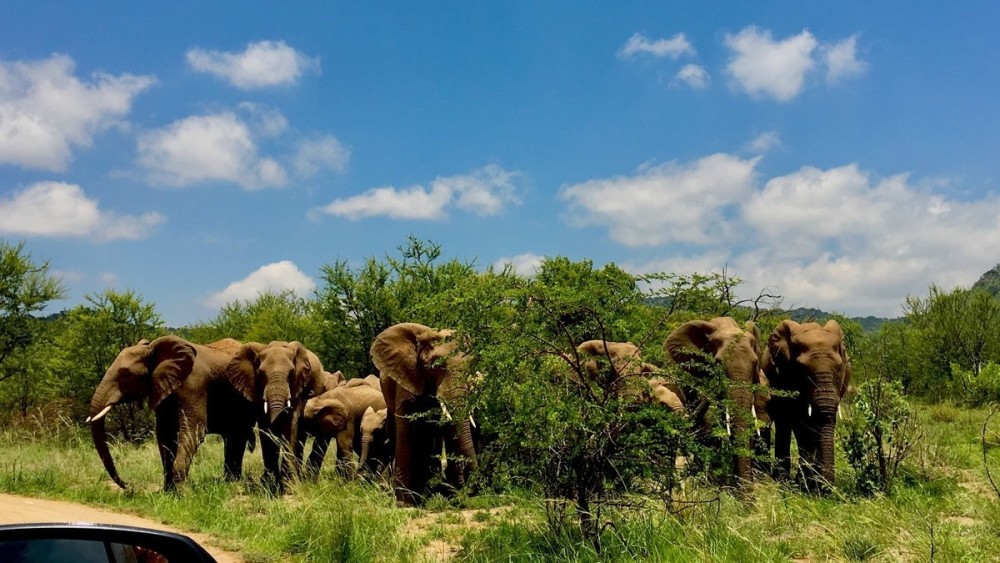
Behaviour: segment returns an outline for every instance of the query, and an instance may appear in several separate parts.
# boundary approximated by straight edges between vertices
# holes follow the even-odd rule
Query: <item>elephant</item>
[[[388,431],[387,409],[383,408],[378,410],[368,407],[361,417],[361,450],[359,462],[359,466],[363,468],[369,467],[376,474],[381,468],[387,466],[392,456],[392,452],[388,448],[390,441]]]
[[[341,385],[345,384],[347,380],[344,377],[342,372],[339,370],[333,373],[325,371],[323,373],[323,387],[324,391],[329,391]]]
[[[826,491],[834,482],[834,435],[839,405],[850,384],[851,368],[842,330],[838,322],[830,319],[824,326],[814,322],[800,324],[792,320],[785,320],[776,327],[769,337],[763,359],[763,371],[772,389],[783,391],[783,396],[771,396],[767,411],[774,422],[775,438],[774,447],[778,476],[787,477],[791,470],[790,443],[793,432],[799,451],[799,460],[806,486],[811,490],[819,492]]]
[[[384,410],[386,405],[380,389],[376,389],[366,382],[353,386],[343,385],[312,398],[306,402],[303,414],[303,425],[310,427],[315,438],[308,462],[307,469],[311,475],[318,475],[331,438],[335,438],[340,469],[346,475],[353,475],[353,453],[360,453],[363,445],[362,418],[367,409]]]
[[[287,480],[298,473],[302,457],[299,427],[306,400],[324,392],[324,371],[320,359],[299,342],[273,341],[266,345],[254,342],[245,344],[237,351],[228,368],[229,377],[252,391],[251,395],[254,399],[265,471],[264,484],[272,491],[283,492]]]
[[[658,377],[648,379],[650,399],[655,403],[665,406],[678,415],[685,416],[687,413],[685,405],[685,397],[682,389],[675,383],[665,378]]]
[[[126,482],[119,476],[108,446],[105,417],[114,405],[145,399],[155,414],[157,443],[163,470],[163,490],[173,491],[186,479],[192,459],[207,433],[220,434],[224,442],[224,474],[227,479],[237,479],[241,476],[244,453],[247,446],[253,447],[254,416],[251,390],[240,382],[228,377],[227,367],[241,345],[238,341],[226,339],[206,345],[195,344],[177,336],[169,335],[150,341],[144,340],[121,351],[106,372],[93,395],[87,420],[90,424],[93,440],[99,456],[111,479],[121,488],[127,488]]]
[[[648,393],[648,374],[657,372],[658,368],[642,361],[638,347],[630,342],[616,342],[601,340],[589,340],[578,345],[576,349],[577,355],[581,362],[579,371],[585,374],[591,382],[597,383],[602,389],[621,397],[637,398]],[[571,378],[578,383],[576,370],[571,374]],[[571,366],[575,364],[572,358],[566,357]],[[609,364],[613,369],[603,369]]]
[[[381,385],[379,377],[373,374],[370,374],[363,378],[355,378],[345,381],[344,385],[350,387],[362,385],[367,385],[379,390],[381,389]]]
[[[431,477],[437,454],[443,449],[458,456],[446,465],[446,480],[454,489],[463,486],[469,474],[477,468],[477,458],[471,430],[471,419],[466,415],[467,385],[464,379],[470,358],[458,350],[451,330],[436,330],[418,323],[400,323],[387,328],[376,337],[370,349],[373,362],[381,374],[380,385],[386,403],[389,431],[394,453],[394,490],[397,501],[404,505],[416,505],[425,493]]]
[[[755,385],[761,385],[758,346],[759,336],[755,323],[747,320],[741,328],[731,317],[717,317],[708,321],[694,320],[682,324],[672,331],[663,344],[669,357],[695,378],[703,377],[705,372],[697,366],[696,359],[708,356],[723,367],[728,381],[728,395],[734,406],[733,412],[726,412],[726,424],[732,435],[748,441],[742,445],[748,453],[754,449],[751,427],[757,425],[756,417],[763,411],[756,404],[765,401],[766,393],[758,387],[755,392]],[[686,393],[696,426],[704,431],[707,427],[706,413],[709,404],[692,387]],[[735,459],[735,474],[738,485],[743,486],[751,480],[751,456],[740,452]]]

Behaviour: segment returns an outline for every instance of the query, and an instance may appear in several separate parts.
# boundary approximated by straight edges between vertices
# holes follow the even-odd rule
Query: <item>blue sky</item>
[[[595,3],[556,2],[376,4],[221,2],[125,3],[59,3],[41,1],[6,5],[0,23],[0,238],[24,241],[35,259],[47,259],[70,291],[64,309],[107,287],[137,290],[174,326],[212,318],[226,300],[252,298],[261,290],[288,288],[310,296],[322,264],[390,254],[411,235],[441,243],[448,255],[487,265],[511,260],[525,274],[545,255],[616,263],[630,271],[727,272],[745,278],[744,294],[768,287],[784,296],[787,306],[812,306],[854,314],[899,315],[906,295],[924,295],[930,283],[967,286],[1000,260],[1000,203],[996,181],[1000,124],[1000,5],[994,2],[736,3],[615,3],[613,10]]]

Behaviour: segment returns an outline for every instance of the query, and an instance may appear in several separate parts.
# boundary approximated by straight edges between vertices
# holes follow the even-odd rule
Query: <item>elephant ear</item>
[[[759,331],[755,323],[748,319],[744,324],[744,331],[750,336],[751,344],[755,353],[760,357],[760,336]]]
[[[244,396],[248,401],[255,401],[257,396],[255,373],[256,369],[259,364],[259,355],[266,345],[255,342],[243,344],[237,351],[227,367],[226,372],[227,378],[236,390]]]
[[[155,340],[148,345],[151,351],[152,381],[152,387],[149,402],[150,409],[154,409],[168,396],[181,386],[192,371],[196,354],[195,347],[185,340],[175,336],[165,336]]]
[[[307,394],[316,395],[317,383],[322,387],[322,373],[314,374],[309,352],[301,343],[296,341],[289,344],[294,353],[294,376],[289,383],[291,397],[301,397]]]
[[[389,377],[406,390],[415,395],[422,395],[426,384],[425,377],[418,372],[418,334],[423,335],[432,330],[425,326],[412,323],[401,323],[393,326],[385,330],[377,336],[370,349],[370,353],[374,364],[380,372],[382,377]]]
[[[768,350],[771,360],[776,370],[789,365],[792,360],[792,337],[795,332],[798,331],[801,325],[793,320],[786,319],[777,326],[768,338]],[[768,377],[775,377],[778,373],[767,373]]]
[[[710,335],[716,330],[716,326],[709,321],[699,320],[693,320],[679,326],[665,339],[664,348],[668,355],[675,363],[682,364],[700,356],[699,352],[704,353],[710,353]]]
[[[831,319],[824,325],[824,329],[838,334],[840,338],[838,346],[838,352],[841,358],[844,372],[843,380],[838,390],[841,398],[845,396],[847,392],[851,377],[851,364],[849,354],[847,353],[844,335],[841,327],[837,321]]]

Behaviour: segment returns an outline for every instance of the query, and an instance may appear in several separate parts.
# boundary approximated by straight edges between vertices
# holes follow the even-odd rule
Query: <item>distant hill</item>
[[[982,289],[988,292],[992,295],[996,296],[1000,295],[1000,263],[997,266],[986,272],[973,284],[972,289]]]
[[[787,311],[788,316],[797,322],[807,322],[824,320],[830,318],[833,314],[814,308],[799,308]],[[901,320],[897,318],[886,318],[871,316],[863,317],[847,317],[861,324],[863,330],[867,332],[876,330],[883,324]]]

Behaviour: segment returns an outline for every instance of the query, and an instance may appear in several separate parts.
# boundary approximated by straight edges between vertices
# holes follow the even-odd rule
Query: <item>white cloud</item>
[[[62,237],[87,237],[102,241],[118,239],[134,240],[146,238],[152,229],[166,220],[160,213],[152,212],[137,216],[123,215],[99,209],[97,200],[88,198],[78,185],[59,182],[38,182],[0,201],[0,234],[21,236]]]
[[[657,245],[672,242],[705,243],[729,236],[725,212],[750,196],[755,177],[755,167],[760,157],[743,159],[719,152],[687,164],[670,163],[641,170],[635,175],[596,180],[566,187],[561,190],[561,198],[570,203],[571,221],[580,226],[594,225],[608,227],[612,239],[628,246]]]
[[[350,150],[346,148],[332,135],[315,137],[301,142],[292,160],[293,167],[300,176],[313,176],[322,169],[327,169],[340,172],[346,169],[350,159]]]
[[[710,82],[710,75],[704,67],[693,64],[687,64],[676,75],[675,80],[682,82],[695,89],[703,89],[707,88]]]
[[[878,179],[853,164],[825,170],[809,167],[771,179],[744,201],[742,220],[733,222],[732,229],[741,233],[739,246],[723,239],[705,241],[689,256],[630,266],[631,271],[719,272],[725,266],[730,274],[746,280],[741,290],[748,296],[767,286],[785,297],[785,306],[809,306],[852,314],[901,315],[901,303],[907,295],[924,295],[930,282],[947,287],[971,284],[984,271],[996,263],[996,241],[1000,240],[1000,197],[990,195],[970,202],[951,199],[928,187],[913,184],[905,173]]]
[[[153,183],[170,186],[185,186],[201,182],[214,181],[234,182],[249,190],[280,186],[286,184],[286,171],[273,159],[260,156],[253,136],[247,125],[232,112],[210,115],[189,117],[175,122],[163,128],[145,133],[138,138],[138,164],[148,170],[148,179]]]
[[[525,253],[516,256],[500,258],[493,263],[494,268],[499,271],[503,269],[508,264],[512,266],[515,272],[522,276],[534,276],[540,268],[541,264],[545,257],[531,253]]]
[[[261,41],[249,44],[243,52],[239,53],[212,51],[194,48],[187,52],[186,57],[188,64],[196,71],[205,72],[228,81],[238,88],[247,90],[277,86],[294,85],[305,72],[319,72],[319,58],[309,58],[281,41]]]
[[[99,274],[98,278],[102,284],[103,284],[107,287],[112,287],[110,288],[118,287],[120,283],[120,279],[118,275],[112,272],[103,272]]]
[[[679,33],[669,39],[659,39],[652,42],[641,33],[634,33],[625,44],[618,50],[618,56],[623,59],[631,58],[639,54],[648,54],[658,58],[669,57],[674,60],[685,54],[693,56],[696,52],[683,33]]]
[[[803,87],[805,75],[816,65],[812,53],[819,43],[807,29],[795,36],[775,42],[769,30],[760,30],[754,26],[749,26],[735,35],[726,34],[725,43],[734,52],[726,68],[735,86],[754,97],[769,96],[780,101],[788,101],[798,95]]]
[[[517,173],[507,171],[496,165],[489,165],[468,175],[435,178],[429,189],[419,185],[403,189],[388,187],[375,188],[357,196],[335,200],[317,211],[327,214],[354,220],[378,216],[385,216],[396,219],[434,220],[447,217],[447,207],[452,206],[482,216],[498,215],[506,205],[519,203],[513,181]]]
[[[74,76],[74,61],[66,55],[54,55],[44,60],[23,62],[0,62],[0,164],[13,164],[26,168],[63,172],[71,161],[73,149],[90,147],[96,134],[118,124],[130,111],[133,98],[155,83],[154,77],[125,74],[117,76],[95,72],[87,83]]]
[[[250,102],[243,102],[238,104],[238,108],[248,114],[250,118],[249,124],[257,135],[263,137],[275,137],[286,131],[288,124],[287,120],[283,114],[278,110],[268,107],[264,105]]]
[[[224,289],[209,296],[206,300],[206,304],[212,307],[220,307],[231,302],[241,300],[255,300],[260,294],[290,290],[302,297],[307,297],[314,291],[316,286],[314,281],[300,270],[292,261],[284,260],[263,266],[243,279],[231,283]]]
[[[746,146],[746,150],[754,154],[762,154],[767,152],[776,147],[781,145],[780,135],[775,131],[770,131],[762,133],[750,141]]]
[[[838,43],[823,46],[821,50],[823,59],[827,69],[826,79],[828,83],[837,83],[846,78],[861,74],[867,69],[867,62],[857,59],[857,36],[852,36]]]

